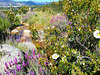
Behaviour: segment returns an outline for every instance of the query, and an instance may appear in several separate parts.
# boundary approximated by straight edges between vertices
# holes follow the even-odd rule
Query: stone
[[[38,31],[38,34],[40,38],[40,42],[41,40],[42,42],[45,34],[43,30],[42,31]]]
[[[19,32],[18,31],[17,29],[13,29],[11,32],[11,34],[15,34]]]
[[[18,46],[19,47],[27,49],[28,50],[26,50],[22,52],[28,51],[28,53],[30,49],[31,50],[35,49],[36,51],[36,49],[35,45],[31,42],[21,42],[23,43],[19,43]]]
[[[21,66],[22,64],[23,63],[19,61],[19,58],[21,58],[23,62],[24,58],[24,56],[23,52],[19,49],[15,47],[8,44],[2,44],[2,47],[0,47],[0,71],[1,75],[7,75],[4,71],[5,63],[6,61],[9,67],[9,61],[13,60],[12,61],[14,60],[14,57],[16,57],[19,64],[17,64]],[[17,69],[15,68],[17,67],[14,66],[10,67],[10,69]],[[19,57],[18,55],[19,52]]]

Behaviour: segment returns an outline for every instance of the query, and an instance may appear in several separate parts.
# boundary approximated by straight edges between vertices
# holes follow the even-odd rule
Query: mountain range
[[[50,2],[39,2],[27,1],[20,2],[20,1],[7,0],[0,0],[0,6],[11,6],[9,5],[16,6],[20,6],[27,5],[25,6],[36,5],[44,5]]]

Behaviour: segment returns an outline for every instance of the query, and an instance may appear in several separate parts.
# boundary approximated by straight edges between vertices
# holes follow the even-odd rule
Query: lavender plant
[[[71,21],[70,22],[65,14],[62,16],[55,16],[57,17],[53,16],[53,17],[51,21],[50,20],[51,25],[56,27],[62,31],[62,32],[67,31],[66,27],[67,25],[71,25],[72,24]]]

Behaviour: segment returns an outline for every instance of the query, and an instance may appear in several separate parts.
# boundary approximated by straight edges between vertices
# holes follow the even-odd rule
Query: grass
[[[27,21],[27,23],[29,23],[30,25],[30,23],[34,25],[35,25],[35,26],[38,31],[44,28],[45,27],[50,27],[50,20],[51,20],[54,15],[55,17],[55,14],[47,13],[49,12],[36,11],[36,14]]]

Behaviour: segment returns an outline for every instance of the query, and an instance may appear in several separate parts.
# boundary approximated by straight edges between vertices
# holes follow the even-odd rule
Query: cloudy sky
[[[31,1],[42,2],[49,2],[56,1],[60,1],[58,0],[13,0],[16,1]]]

